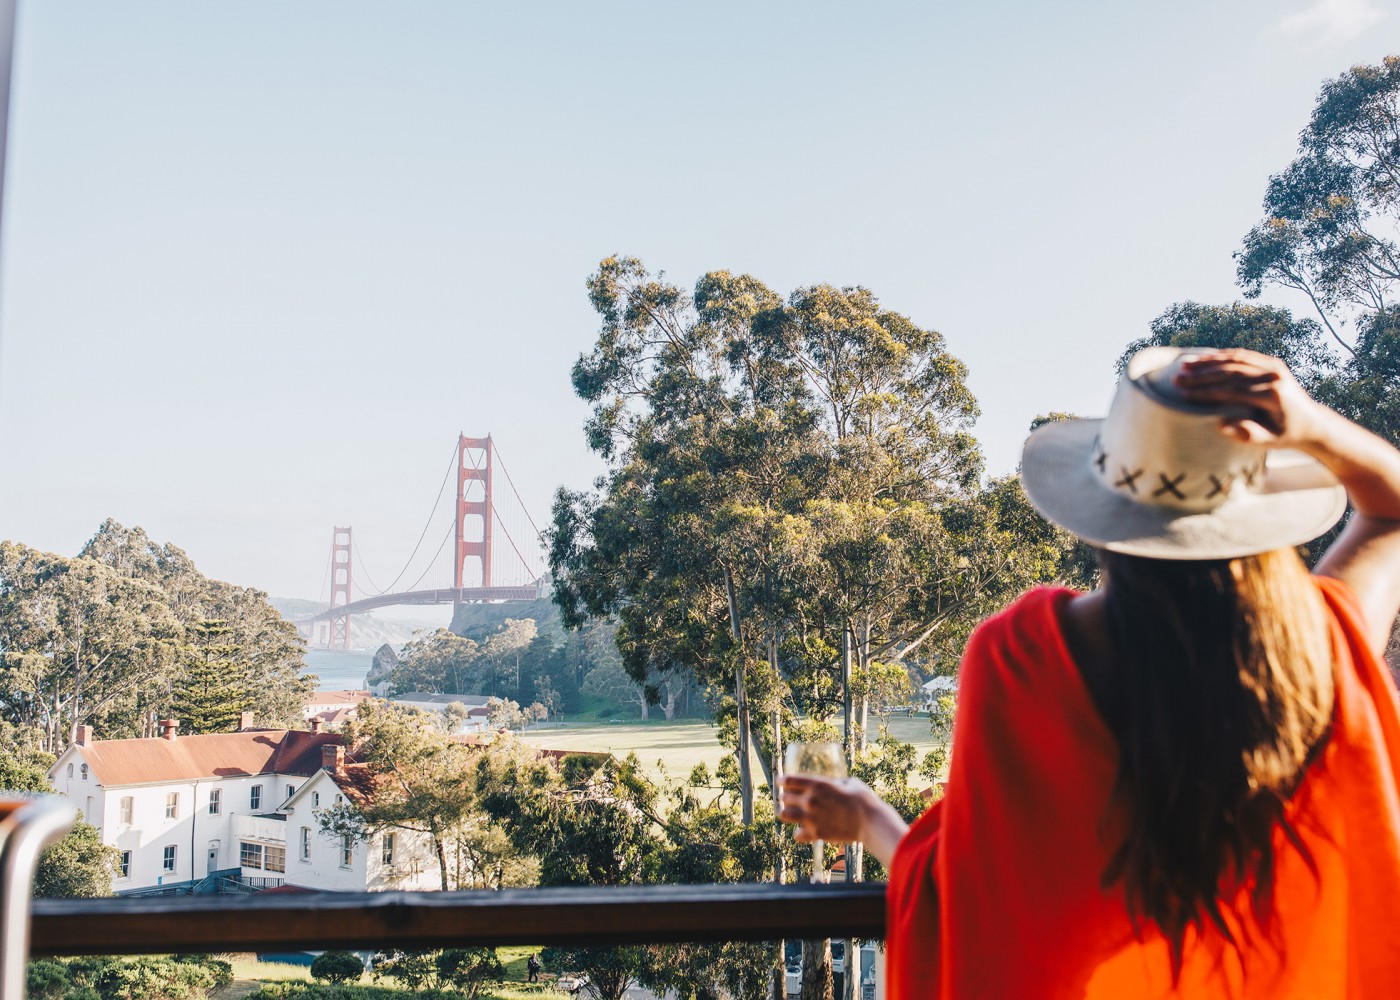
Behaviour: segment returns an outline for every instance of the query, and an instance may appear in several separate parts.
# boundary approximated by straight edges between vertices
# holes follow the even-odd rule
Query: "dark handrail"
[[[878,883],[824,885],[743,884],[515,889],[501,891],[254,894],[241,897],[219,896],[35,900],[33,913],[31,953],[50,955],[183,953],[465,946],[656,943],[838,937],[880,938],[884,936],[884,884]]]

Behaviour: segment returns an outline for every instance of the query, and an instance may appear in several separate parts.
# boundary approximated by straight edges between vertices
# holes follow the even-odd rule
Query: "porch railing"
[[[835,937],[883,938],[884,934],[884,885],[879,883],[780,886],[745,884],[519,889],[497,891],[337,893],[35,900],[33,906],[31,951],[37,955],[184,953],[466,946],[659,943]]]

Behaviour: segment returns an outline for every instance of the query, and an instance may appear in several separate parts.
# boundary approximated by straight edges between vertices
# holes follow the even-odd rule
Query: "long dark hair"
[[[1275,859],[1273,835],[1280,824],[1293,845],[1303,848],[1283,809],[1330,729],[1334,698],[1329,632],[1323,599],[1294,550],[1286,549],[1243,558],[1212,561],[1163,561],[1105,552],[1100,555],[1106,577],[1105,602],[1113,664],[1089,686],[1121,750],[1113,801],[1126,812],[1126,832],[1102,876],[1105,888],[1122,883],[1133,919],[1155,921],[1170,945],[1173,975],[1179,975],[1186,930],[1212,924],[1237,947],[1219,902],[1230,886],[1253,879],[1255,911],[1266,913],[1271,902]]]

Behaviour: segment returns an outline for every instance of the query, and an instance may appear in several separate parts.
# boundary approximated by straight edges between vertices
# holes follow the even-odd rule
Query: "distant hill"
[[[534,619],[539,633],[556,645],[564,643],[565,631],[560,621],[558,609],[550,598],[546,597],[529,602],[483,603],[464,604],[457,611],[451,626],[452,632],[473,637],[495,631],[507,618],[517,620],[529,618]]]

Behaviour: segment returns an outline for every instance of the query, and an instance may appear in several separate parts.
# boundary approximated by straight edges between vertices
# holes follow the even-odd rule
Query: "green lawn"
[[[522,737],[525,742],[542,748],[568,750],[606,751],[620,757],[634,751],[653,778],[664,768],[672,777],[684,780],[696,763],[704,763],[713,771],[726,752],[716,738],[716,727],[705,721],[687,720],[667,723],[663,721],[616,724],[589,721],[568,723],[559,728],[525,732]],[[900,716],[889,719],[889,728],[896,737],[915,746],[921,756],[935,745],[926,713],[912,717]],[[872,730],[878,726],[878,719],[871,715]],[[755,774],[761,773],[755,756]]]

